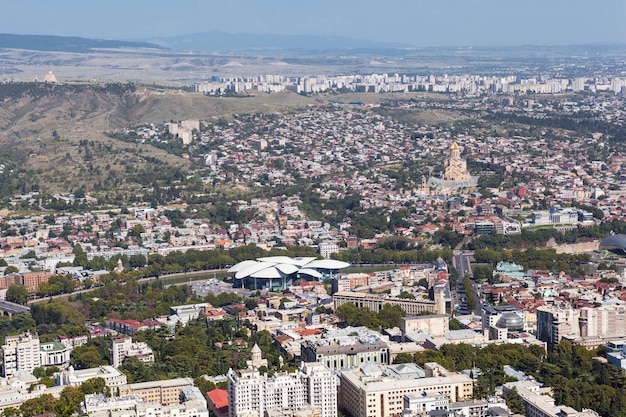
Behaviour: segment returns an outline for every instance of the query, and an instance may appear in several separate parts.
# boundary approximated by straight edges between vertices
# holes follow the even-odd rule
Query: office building
[[[64,368],[65,366],[69,365],[72,347],[64,345],[63,343],[56,341],[51,341],[53,342],[40,343],[39,350],[40,348],[40,366],[56,366]]]
[[[312,341],[306,341],[301,344],[301,357],[304,362],[320,362],[333,371],[343,368],[348,368],[361,365],[365,363],[385,364],[389,364],[389,347],[379,339],[367,339],[360,338],[360,340],[355,338],[355,340],[349,342],[324,339],[320,339]]]
[[[405,404],[405,396],[424,393],[428,396],[444,396],[451,402],[470,399],[473,392],[473,383],[471,378],[460,373],[449,372],[444,368],[435,363],[428,363],[422,368],[414,364],[405,364],[385,366],[369,365],[339,372],[340,381],[339,408],[345,411],[354,417],[386,417],[392,415],[400,415],[403,411]]]
[[[536,381],[522,381],[518,382],[512,382],[504,384],[503,389],[505,396],[509,394],[515,388],[523,401],[526,411],[525,416],[532,417],[599,417],[599,414],[593,410],[585,409],[578,411],[571,407],[561,405],[557,406],[554,399],[550,394],[551,389],[541,387]]]
[[[400,306],[405,312],[409,316],[419,315],[420,313],[427,312],[438,314],[445,314],[445,295],[443,291],[434,291],[434,301],[428,300],[406,299],[402,298],[378,296],[364,293],[352,292],[338,292],[333,295],[334,306],[335,310],[340,306],[346,303],[351,303],[358,307],[364,307],[369,308],[372,312],[377,313],[381,310],[384,304],[388,304]]]
[[[85,396],[85,400],[81,403],[80,410],[80,414],[84,416],[97,417],[109,417],[113,416],[136,417],[209,417],[209,412],[204,402],[199,399],[184,400],[179,403],[165,405],[153,402],[147,402],[137,395],[130,395],[115,397],[106,397],[101,394],[90,394]]]

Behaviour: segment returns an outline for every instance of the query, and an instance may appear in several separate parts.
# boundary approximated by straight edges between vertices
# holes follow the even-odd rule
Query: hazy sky
[[[626,43],[626,0],[355,0],[76,0],[4,0],[0,8],[0,33],[39,34],[115,39],[142,39],[195,33],[216,30],[234,33],[254,33],[300,35],[340,35],[354,38],[407,43],[419,46],[561,45],[615,42]]]

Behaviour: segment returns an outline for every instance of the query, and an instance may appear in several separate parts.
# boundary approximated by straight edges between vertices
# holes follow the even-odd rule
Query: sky
[[[560,45],[611,43],[626,43],[626,0],[308,0],[36,0],[4,0],[0,8],[0,33],[53,35],[126,40],[141,40],[213,31],[289,35],[345,36],[351,38],[403,43],[418,46],[491,46]]]

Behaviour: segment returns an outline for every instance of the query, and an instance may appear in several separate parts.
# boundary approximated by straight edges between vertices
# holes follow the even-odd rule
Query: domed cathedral
[[[449,148],[450,154],[444,164],[444,172],[442,179],[449,181],[460,181],[470,179],[471,177],[467,169],[466,161],[460,157],[461,149],[457,142],[453,141]]]

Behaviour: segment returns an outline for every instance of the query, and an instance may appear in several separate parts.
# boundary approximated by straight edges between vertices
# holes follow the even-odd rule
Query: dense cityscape
[[[39,52],[29,57],[27,41],[1,35],[0,44],[21,41],[5,51],[0,97],[0,410],[5,417],[58,416],[139,417],[626,417],[626,75],[618,47],[568,48],[581,54],[527,52],[529,58],[468,48],[432,50],[410,48],[317,52],[239,50],[228,54],[168,50],[159,44],[67,39],[66,52],[51,39],[37,38]],[[146,76],[120,81],[110,76],[119,69]],[[51,67],[33,81],[27,69],[38,70],[45,64]],[[174,74],[162,85],[154,81],[167,72]]]

